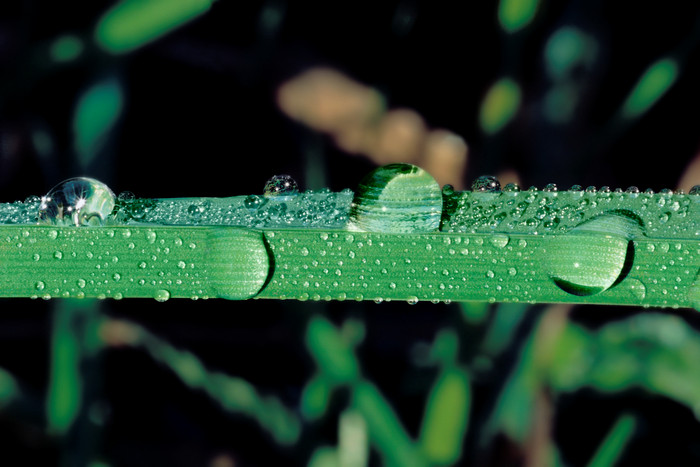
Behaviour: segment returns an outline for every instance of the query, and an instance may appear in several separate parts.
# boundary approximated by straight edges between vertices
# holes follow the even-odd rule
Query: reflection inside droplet
[[[80,177],[67,180],[57,185],[50,190],[48,194],[41,198],[38,215],[39,223],[59,225],[103,225],[106,219],[113,211],[115,204],[115,197],[112,191],[103,183],[92,178]]]
[[[264,196],[268,197],[287,196],[295,195],[300,191],[297,182],[289,175],[284,174],[282,175],[276,175],[270,178],[266,183],[263,192]]]

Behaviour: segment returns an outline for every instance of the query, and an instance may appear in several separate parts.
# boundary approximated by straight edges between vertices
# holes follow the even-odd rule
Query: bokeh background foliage
[[[0,190],[3,200],[42,194],[61,179],[85,174],[142,197],[221,196],[257,193],[273,173],[290,173],[306,188],[351,189],[376,164],[411,161],[428,169],[440,183],[462,188],[478,175],[491,173],[526,186],[550,183],[688,189],[699,181],[697,120],[699,72],[700,7],[688,1],[646,6],[633,2],[504,0],[469,4],[407,0],[345,4],[275,0],[257,2],[126,0],[111,2],[5,1],[0,7]],[[0,422],[4,463],[55,465],[433,465],[530,465],[697,464],[700,457],[700,322],[692,310],[637,310],[608,307],[447,304],[184,301],[3,301],[0,334]]]

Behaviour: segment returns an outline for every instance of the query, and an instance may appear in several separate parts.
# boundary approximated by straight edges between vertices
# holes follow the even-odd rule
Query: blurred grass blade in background
[[[663,58],[652,64],[646,69],[630,93],[625,102],[622,109],[622,115],[626,118],[634,118],[643,114],[652,106],[664,95],[677,79],[679,72],[679,68],[677,63],[674,59],[668,58]]]
[[[616,465],[624,449],[634,433],[637,422],[636,417],[632,414],[625,414],[619,417],[602,443],[587,467],[608,467]]]
[[[520,107],[521,95],[521,91],[519,85],[511,78],[506,77],[500,79],[490,87],[482,101],[479,116],[479,122],[482,130],[487,134],[495,134],[508,124],[513,118]]]
[[[176,28],[207,12],[215,0],[123,0],[110,9],[99,21],[95,33],[96,42],[109,53],[120,54],[129,52],[159,38]]]
[[[74,116],[73,125],[75,150],[82,167],[89,167],[104,145],[110,132],[116,123],[124,106],[124,97],[122,87],[116,79],[112,78],[94,84],[84,92],[77,104]]]
[[[498,19],[501,26],[506,32],[511,33],[517,32],[526,26],[532,21],[536,14],[539,2],[538,0],[500,0],[498,8]]]

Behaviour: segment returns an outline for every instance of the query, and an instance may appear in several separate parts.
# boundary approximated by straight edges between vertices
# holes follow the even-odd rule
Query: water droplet
[[[557,286],[568,293],[579,296],[586,296],[599,293],[611,287],[621,279],[627,261],[631,261],[632,257],[628,258],[628,254],[633,254],[627,235],[629,231],[638,227],[634,220],[622,215],[604,215],[580,225],[566,234],[549,238],[548,255],[550,266],[550,276]]]
[[[83,288],[86,286],[86,281],[83,279],[81,278],[77,280],[77,283],[78,287],[82,289]]]
[[[309,251],[307,247],[302,247],[301,251],[300,251],[302,256],[307,256],[309,255]]]
[[[202,219],[203,215],[210,208],[211,202],[204,200],[206,201],[199,201],[188,206],[187,213],[190,221],[197,222]]]
[[[631,186],[626,189],[627,194],[628,193],[635,194],[639,194],[640,192],[639,188],[635,186]]]
[[[157,236],[157,235],[154,231],[150,230],[149,229],[146,233],[146,238],[148,242],[148,243],[152,244],[155,243]]]
[[[45,289],[45,283],[42,281],[38,281],[35,285],[36,290],[40,291]]]
[[[516,183],[507,183],[503,189],[504,192],[517,192],[521,191],[521,190],[520,186]]]
[[[112,275],[114,281],[119,281],[121,279],[121,275],[119,273],[115,273],[114,275],[113,273],[113,277]]]
[[[700,195],[700,185],[695,185],[690,189],[689,194],[692,195]]]
[[[40,259],[40,254],[36,253],[34,253],[32,257],[34,261],[39,261]]]
[[[517,272],[516,268],[512,267],[508,269],[508,274],[512,276],[514,276],[518,273]]]
[[[39,223],[62,225],[103,225],[108,216],[112,213],[115,205],[115,197],[111,190],[103,183],[93,179],[84,177],[80,177],[67,180],[57,185],[49,191],[47,195],[41,198],[38,215]]]
[[[297,183],[290,175],[282,174],[284,175],[276,175],[272,177],[266,182],[263,192],[264,196],[269,197],[283,197],[295,195],[300,191]]]
[[[628,278],[625,282],[629,290],[633,295],[637,299],[641,301],[645,299],[646,295],[646,288],[644,284],[640,280],[632,278]]]
[[[583,189],[581,185],[576,184],[570,187],[569,191],[574,192],[579,192],[583,191]]]
[[[490,270],[489,269],[486,273],[486,277],[489,278],[494,278],[495,276],[495,275],[494,271]]]
[[[169,291],[164,289],[158,289],[154,294],[154,299],[159,302],[163,302],[167,301],[170,297],[171,295]]]
[[[549,183],[544,187],[544,191],[549,192],[557,192],[558,190],[558,189],[557,185],[553,183]]]
[[[455,192],[454,186],[450,184],[447,184],[443,186],[442,191],[443,195],[446,196],[452,196]]]
[[[354,227],[367,231],[404,233],[431,232],[438,230],[442,213],[442,194],[439,186],[432,176],[420,168],[409,164],[392,164],[376,169],[362,179],[355,194],[350,212],[351,221]]]
[[[54,256],[55,259],[59,260],[63,258],[63,253],[60,251],[55,251],[53,256]]]
[[[418,303],[419,300],[418,297],[414,296],[407,298],[407,303],[410,305],[414,305]]]
[[[500,183],[496,177],[487,175],[482,176],[474,180],[471,187],[472,191],[479,192],[491,192],[500,191],[501,187]]]
[[[186,263],[184,261],[180,261],[177,263],[177,267],[181,269],[185,269],[186,267]]]
[[[262,196],[252,194],[246,197],[244,201],[244,205],[247,209],[252,210],[256,210],[263,206],[268,200]]]
[[[508,236],[503,234],[495,234],[490,237],[490,241],[495,247],[499,248],[503,248],[508,244],[509,240],[510,240]]]
[[[147,266],[146,262],[143,262],[143,261],[139,263],[138,267],[141,269],[145,269]]]

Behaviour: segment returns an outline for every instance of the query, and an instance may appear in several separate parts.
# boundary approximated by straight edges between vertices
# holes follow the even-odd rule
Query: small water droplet
[[[410,305],[414,305],[418,303],[419,300],[418,297],[414,296],[407,298],[407,303]]]
[[[86,281],[83,279],[81,278],[77,280],[77,283],[78,287],[82,289],[83,288],[86,286]]]
[[[112,191],[103,183],[91,178],[80,177],[66,180],[52,188],[41,200],[38,215],[39,223],[62,225],[72,225],[76,226],[89,225],[103,225],[107,218],[113,211],[115,204],[115,197]]]
[[[252,210],[256,210],[263,206],[267,201],[265,197],[253,194],[246,197],[244,201],[244,205],[247,209]]]
[[[452,196],[455,192],[454,186],[450,184],[447,184],[443,186],[442,191],[443,195],[446,196]]]
[[[474,180],[471,187],[472,191],[479,192],[493,192],[500,191],[501,187],[500,183],[496,177],[487,175],[483,175]]]
[[[119,281],[121,279],[121,275],[119,273],[115,273],[114,275],[113,273],[113,277],[112,275],[114,281]]]
[[[206,211],[210,208],[211,203],[208,200],[195,202],[188,206],[187,212],[189,220],[193,222],[197,222],[201,220]]]
[[[51,239],[56,239],[58,235],[58,231],[53,229],[48,232],[48,237]]]
[[[148,242],[148,243],[152,244],[155,243],[157,236],[157,235],[154,231],[150,230],[149,229],[146,233],[146,238]]]
[[[158,289],[154,294],[154,299],[159,302],[163,302],[167,301],[170,297],[171,295],[169,291],[164,289]]]
[[[39,261],[40,259],[40,254],[36,253],[34,253],[32,257],[34,261]]]
[[[495,276],[495,275],[494,271],[490,270],[489,269],[486,273],[486,277],[489,278],[494,278]]]
[[[689,194],[692,195],[700,195],[700,185],[695,185],[690,189]]]
[[[549,183],[544,187],[544,191],[549,192],[557,192],[558,190],[558,188],[556,184],[554,183]]]
[[[504,248],[508,244],[510,239],[507,235],[501,234],[495,234],[490,237],[490,240],[491,244],[498,248]]]
[[[55,251],[53,256],[54,256],[55,259],[59,260],[63,258],[63,253],[60,251]]]
[[[574,192],[579,192],[583,191],[583,189],[581,185],[576,184],[570,187],[569,191]]]
[[[281,175],[276,175],[270,178],[265,184],[263,192],[264,196],[269,197],[283,197],[295,195],[300,191],[297,182],[289,175],[283,174]]]
[[[300,252],[302,256],[307,256],[309,255],[309,251],[307,247],[302,247],[301,251]]]
[[[45,289],[45,283],[42,281],[38,281],[35,285],[36,290],[40,291]]]
[[[521,191],[521,190],[520,186],[516,183],[507,183],[503,189],[504,192],[517,192]]]

